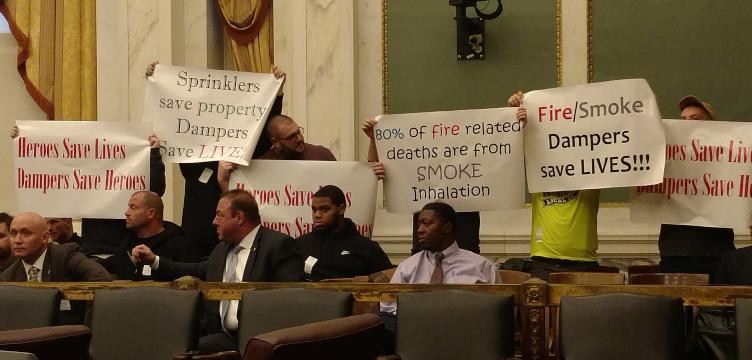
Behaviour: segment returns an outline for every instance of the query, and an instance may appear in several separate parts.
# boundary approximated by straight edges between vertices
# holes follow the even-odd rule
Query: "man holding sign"
[[[183,227],[191,242],[200,256],[209,256],[217,240],[215,228],[211,225],[214,214],[214,210],[222,191],[227,189],[221,186],[223,173],[228,175],[229,169],[237,165],[227,162],[223,167],[216,161],[206,161],[202,162],[180,162],[180,169],[185,181],[185,191],[182,220]],[[282,83],[279,86],[279,93],[268,111],[268,118],[281,113],[282,105],[283,88],[286,76],[284,72],[276,66],[272,66],[273,77]],[[270,140],[261,129],[253,155],[254,159],[268,151],[270,145]],[[185,109],[187,99],[183,99],[179,106],[177,99],[170,99],[176,101],[166,102],[158,105],[154,104],[155,109],[170,105]],[[155,73],[157,62],[148,65],[145,76],[149,80]],[[190,92],[201,90],[190,87]],[[164,146],[163,151],[167,152],[171,149]],[[201,116],[206,116],[207,112],[203,111]],[[178,73],[177,81],[182,81]],[[198,107],[193,114],[198,114]],[[258,126],[263,129],[263,122]],[[227,116],[227,121],[232,116]]]
[[[697,226],[668,224],[662,224],[658,241],[661,258],[660,265],[660,272],[677,273],[704,273],[710,276],[711,283],[715,283],[715,277],[722,257],[727,253],[735,249],[734,242],[734,232],[732,228],[721,228]],[[715,112],[712,106],[691,95],[687,95],[678,102],[682,120],[715,120]]]
[[[599,190],[574,190],[553,192],[533,193],[531,247],[531,274],[535,277],[548,281],[549,274],[553,272],[572,272],[593,271],[598,268],[597,255],[598,240],[597,227],[597,216],[599,208]],[[527,111],[522,105],[524,94],[518,91],[508,99],[508,107],[518,107],[517,117],[520,121],[527,125]]]

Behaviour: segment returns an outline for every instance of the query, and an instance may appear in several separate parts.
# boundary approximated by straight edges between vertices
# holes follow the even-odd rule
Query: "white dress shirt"
[[[235,269],[235,277],[237,282],[242,282],[248,258],[254,245],[254,240],[259,230],[260,226],[256,226],[237,246],[241,249],[238,253],[237,263]],[[238,328],[238,320],[237,316],[239,301],[237,300],[231,300],[224,320],[226,329],[236,331]],[[223,277],[223,282],[227,282],[230,276],[232,270],[226,268]],[[222,312],[221,305],[220,307],[220,315]],[[228,256],[230,255],[228,251]]]

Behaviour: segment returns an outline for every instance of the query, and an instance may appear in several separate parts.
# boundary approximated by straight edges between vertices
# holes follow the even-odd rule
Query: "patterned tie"
[[[227,279],[226,282],[238,282],[236,271],[238,256],[239,251],[243,249],[239,246],[235,246],[228,254],[226,261],[225,278]],[[222,327],[224,331],[229,333],[226,327],[226,322],[225,318],[229,309],[231,300],[222,300],[220,304],[220,311]]]
[[[28,282],[40,282],[39,273],[40,273],[40,269],[35,267],[36,266],[30,266],[28,270]]]
[[[446,255],[440,252],[435,255],[436,264],[429,283],[434,284],[439,284],[443,283],[443,270],[442,261]]]

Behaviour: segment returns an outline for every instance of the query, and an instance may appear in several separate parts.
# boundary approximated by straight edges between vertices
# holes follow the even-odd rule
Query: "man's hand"
[[[375,163],[373,163],[373,172],[375,176],[376,176],[378,180],[383,180],[385,177],[385,169],[383,163],[379,162]]]
[[[148,138],[149,144],[151,148],[158,148],[159,146],[160,139],[159,138],[155,133],[151,133]]]
[[[508,100],[507,103],[509,107],[519,107],[522,105],[524,94],[522,91],[518,91],[514,93],[513,93]]]
[[[138,245],[132,249],[131,257],[133,262],[137,264],[141,264],[152,265],[156,259],[156,255],[152,252],[150,248],[145,245],[141,244],[142,245]]]
[[[15,139],[19,134],[19,130],[17,126],[13,126],[10,131],[10,135],[11,139]]]
[[[518,91],[510,96],[507,102],[508,106],[513,107],[518,107],[517,114],[517,121],[522,122],[523,128],[527,125],[527,116],[526,109],[522,107],[523,99],[524,95],[522,91]]]
[[[282,80],[282,84],[280,85],[280,89],[283,89],[284,85],[286,81],[286,75],[278,66],[274,65],[272,65],[272,72],[273,74],[276,79],[280,79]]]
[[[224,161],[219,161],[218,166],[217,177],[218,183],[220,187],[223,192],[229,190],[229,185],[230,175],[232,171],[238,168],[238,164],[230,162]]]
[[[374,140],[374,128],[377,122],[377,121],[374,117],[370,117],[370,118],[365,119],[361,127],[363,132],[372,140]]]
[[[520,122],[522,122],[523,128],[527,125],[527,116],[526,109],[522,107],[519,107],[517,111],[517,120]]]
[[[154,71],[155,71],[155,67],[159,62],[160,61],[155,61],[147,66],[145,74],[145,78],[148,78],[153,75]]]

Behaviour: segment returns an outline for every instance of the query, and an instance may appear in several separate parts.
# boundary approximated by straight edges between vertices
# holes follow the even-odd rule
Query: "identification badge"
[[[314,266],[318,260],[317,258],[310,256],[305,260],[304,267],[304,272],[307,274],[311,274]]]
[[[213,170],[209,168],[205,168],[200,176],[198,180],[202,183],[207,184],[213,174]]]
[[[142,271],[142,275],[145,276],[151,276],[152,274],[152,269],[150,265],[144,265]]]

